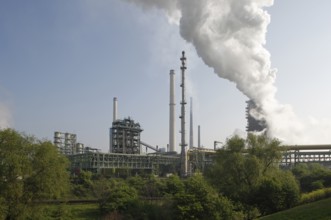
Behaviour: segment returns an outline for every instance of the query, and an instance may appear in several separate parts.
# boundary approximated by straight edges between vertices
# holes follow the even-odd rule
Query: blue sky
[[[69,1],[62,0],[52,1],[32,0],[34,1],[13,0],[0,2],[0,122],[2,127],[8,125],[18,130],[42,138],[53,140],[54,131],[77,133],[79,142],[107,151],[109,142],[108,130],[112,122],[112,98],[118,96],[118,112],[120,118],[129,117],[140,123],[143,129],[142,140],[152,145],[166,146],[168,142],[169,96],[169,69],[176,69],[176,89],[177,109],[176,116],[180,114],[179,59],[182,50],[186,51],[188,59],[187,82],[187,100],[193,96],[195,144],[197,144],[197,126],[201,124],[201,136],[203,146],[212,148],[214,140],[223,141],[237,130],[246,130],[245,103],[247,98],[237,90],[234,84],[215,75],[212,69],[206,66],[196,54],[195,49],[180,37],[178,27],[174,24],[169,24],[165,15],[159,10],[146,11],[120,0],[100,1],[77,0]],[[313,117],[326,124],[331,118],[331,105],[329,98],[331,91],[330,57],[331,53],[331,16],[329,12],[331,2],[302,0],[276,1],[273,6],[267,9],[271,16],[271,22],[268,28],[266,47],[271,54],[272,67],[278,69],[276,83],[278,100],[293,107],[295,113],[304,120]],[[177,130],[181,129],[178,118]],[[180,138],[178,131],[177,144]]]

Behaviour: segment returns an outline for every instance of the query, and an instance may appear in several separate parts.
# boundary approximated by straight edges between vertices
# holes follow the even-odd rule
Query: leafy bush
[[[320,189],[315,191],[303,194],[302,194],[300,202],[302,204],[308,203],[320,200],[322,199],[331,197],[331,188],[323,188],[325,189]]]

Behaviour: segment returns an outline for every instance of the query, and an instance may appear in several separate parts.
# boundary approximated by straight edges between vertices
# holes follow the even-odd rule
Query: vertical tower
[[[114,123],[117,119],[117,97],[114,97],[113,100],[113,121]]]
[[[200,133],[200,125],[198,125],[198,148],[201,148],[201,144]]]
[[[192,111],[193,106],[192,97],[190,99],[190,135],[189,144],[189,148],[192,149],[193,147],[193,141],[194,143],[193,138],[193,109]]]
[[[259,132],[263,131],[267,129],[267,124],[265,119],[258,116],[263,112],[261,108],[257,106],[254,100],[250,100],[245,102],[247,103],[246,112],[247,125],[246,130],[248,132]]]
[[[169,151],[173,152],[174,150],[175,152],[175,146],[176,142],[175,137],[175,89],[174,85],[175,79],[175,74],[174,70],[170,70],[170,93],[169,112],[170,112],[169,119]]]
[[[187,145],[185,139],[185,107],[186,103],[185,98],[185,71],[187,67],[186,66],[186,60],[185,53],[186,52],[182,51],[182,57],[180,58],[181,62],[181,85],[182,91],[181,110],[181,117],[180,115],[181,123],[181,169],[181,177],[183,177],[187,176],[187,156],[186,147]]]
[[[113,100],[113,119],[112,126],[109,130],[109,152],[112,153],[113,151],[113,128],[112,128],[114,123],[117,119],[118,115],[117,117],[117,97],[114,97]]]

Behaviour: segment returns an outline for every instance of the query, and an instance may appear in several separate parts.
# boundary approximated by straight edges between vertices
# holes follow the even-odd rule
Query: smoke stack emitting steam
[[[170,21],[178,24],[181,36],[195,47],[197,54],[201,57],[205,64],[212,68],[217,75],[235,83],[237,88],[250,99],[254,101],[259,109],[263,109],[258,117],[265,119],[268,125],[268,129],[269,135],[276,137],[288,143],[311,142],[303,139],[310,130],[310,126],[304,126],[299,120],[293,112],[290,106],[279,104],[275,97],[276,91],[275,83],[276,70],[271,68],[270,56],[269,52],[265,49],[267,27],[270,22],[270,16],[264,8],[269,7],[273,5],[273,0],[198,0],[125,0],[134,3],[146,9],[153,8],[163,9]]]

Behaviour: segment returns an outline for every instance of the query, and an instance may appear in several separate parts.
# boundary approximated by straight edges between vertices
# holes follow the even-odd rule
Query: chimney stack
[[[192,149],[194,144],[193,137],[193,112],[192,107],[193,109],[193,105],[192,96],[190,99],[190,135],[189,144],[189,148]]]
[[[117,120],[117,97],[114,97],[113,100],[113,122]]]
[[[171,152],[175,151],[176,140],[175,135],[175,86],[174,88],[175,80],[175,74],[174,70],[170,70],[170,93],[169,112],[170,112],[169,119],[169,149]]]
[[[201,143],[200,130],[200,125],[198,125],[198,148],[201,148]]]

